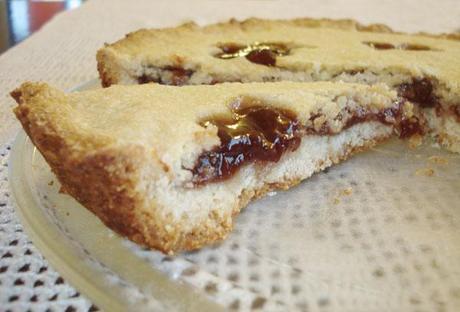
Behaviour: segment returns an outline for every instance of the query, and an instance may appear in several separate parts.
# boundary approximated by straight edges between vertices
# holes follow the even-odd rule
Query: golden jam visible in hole
[[[290,50],[285,44],[279,43],[261,43],[257,42],[250,45],[242,45],[234,43],[230,43],[219,45],[219,48],[223,51],[214,56],[223,59],[229,59],[239,57],[245,57],[250,61],[254,63],[269,66],[276,66],[276,56],[284,56],[289,54]]]
[[[418,44],[405,43],[397,45],[391,44],[392,43],[376,42],[363,42],[363,44],[367,45],[377,50],[391,50],[395,49],[400,50],[421,51],[426,51],[433,50],[429,47],[424,45]]]
[[[233,175],[245,163],[257,161],[277,162],[285,151],[297,149],[300,143],[300,138],[298,134],[299,125],[295,115],[291,112],[275,108],[258,105],[234,110],[231,119],[221,118],[212,118],[203,122],[203,126],[215,125],[218,129],[218,135],[221,141],[221,145],[210,151],[204,153],[199,157],[193,171],[193,183],[199,184],[226,179]]]

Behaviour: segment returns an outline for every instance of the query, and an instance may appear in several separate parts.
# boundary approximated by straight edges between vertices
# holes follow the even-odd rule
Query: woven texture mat
[[[111,42],[138,28],[172,26],[182,22],[193,20],[200,24],[210,23],[227,19],[231,17],[244,18],[252,16],[282,18],[307,16],[312,17],[353,18],[363,23],[385,23],[397,30],[412,32],[425,31],[436,33],[460,31],[460,5],[458,0],[433,1],[425,0],[414,1],[408,0],[371,2],[366,0],[340,1],[242,1],[155,1],[92,0],[84,4],[81,8],[60,14],[33,36],[0,56],[0,186],[0,311],[94,311],[98,309],[63,280],[48,264],[28,239],[14,211],[14,206],[10,197],[7,174],[10,145],[19,128],[11,111],[14,104],[7,94],[25,80],[42,80],[63,89],[69,89],[97,77],[95,53],[105,42]]]

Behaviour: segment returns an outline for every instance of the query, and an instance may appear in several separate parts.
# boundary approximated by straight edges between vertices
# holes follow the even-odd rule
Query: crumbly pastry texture
[[[159,29],[143,29],[129,34],[124,38],[99,50],[97,54],[98,68],[103,85],[154,82],[177,85],[194,84],[212,84],[235,81],[242,82],[301,81],[342,81],[368,84],[383,83],[395,89],[415,83],[415,88],[424,89],[426,97],[436,100],[422,105],[434,109],[429,115],[433,135],[450,150],[460,151],[457,124],[460,118],[460,36],[456,34],[433,35],[424,33],[408,34],[394,32],[388,26],[377,24],[365,26],[351,20],[310,19],[306,18],[289,20],[268,20],[252,18],[241,22],[235,20],[201,27],[191,22],[175,28]],[[258,44],[280,45],[288,52],[281,55],[263,53],[252,58],[245,53],[232,57],[219,57],[236,46],[249,48]]]
[[[287,188],[323,169],[346,158],[356,151],[368,148],[392,135],[395,126],[372,119],[363,119],[347,124],[352,117],[345,117],[347,113],[364,111],[377,113],[393,108],[397,100],[396,92],[383,85],[370,86],[355,84],[322,82],[312,83],[277,82],[272,84],[257,83],[175,87],[158,85],[116,86],[98,90],[66,94],[43,83],[26,83],[11,93],[18,103],[15,112],[17,117],[60,181],[64,192],[74,197],[112,229],[138,243],[170,253],[182,250],[192,250],[222,239],[231,231],[234,218],[250,201],[272,190]],[[289,110],[303,127],[311,132],[303,132],[297,149],[285,151],[277,162],[250,162],[240,168],[230,178],[201,185],[193,184],[193,167],[199,155],[220,145],[217,126],[204,125],[200,122],[214,116],[228,116],[232,110],[247,101],[273,109]],[[321,130],[326,123],[330,133],[325,133]]]

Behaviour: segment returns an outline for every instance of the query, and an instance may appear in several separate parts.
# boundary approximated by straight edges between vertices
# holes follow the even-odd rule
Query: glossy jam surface
[[[398,50],[419,51],[426,51],[433,50],[429,47],[424,45],[416,44],[405,43],[397,45],[391,44],[392,43],[376,42],[363,42],[363,44],[365,44],[377,50],[392,50],[396,49]]]
[[[233,43],[229,43],[218,46],[223,51],[214,56],[223,59],[229,59],[239,57],[244,57],[251,62],[267,66],[275,66],[277,56],[283,56],[289,54],[290,50],[283,44],[279,43],[259,43],[255,43],[250,45],[241,45]]]
[[[277,54],[271,50],[267,49],[263,49],[261,50],[256,50],[252,51],[246,55],[246,58],[250,61],[254,63],[263,65],[268,66],[275,66],[276,64],[276,58]]]
[[[256,161],[277,162],[285,151],[297,149],[300,143],[300,137],[298,133],[299,127],[298,121],[292,112],[263,106],[252,106],[233,111],[233,115],[230,119],[220,118],[209,119],[203,122],[203,126],[215,125],[218,129],[218,135],[221,141],[221,145],[213,150],[203,153],[199,158],[193,170],[193,180],[195,184],[199,184],[226,179],[233,175],[243,164]]]

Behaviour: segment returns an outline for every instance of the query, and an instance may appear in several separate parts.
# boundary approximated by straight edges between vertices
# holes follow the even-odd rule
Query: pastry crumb
[[[340,202],[340,197],[345,196],[350,196],[353,192],[353,191],[352,187],[347,187],[347,188],[340,190],[338,196],[334,198],[333,203],[335,205],[339,204]]]
[[[419,135],[414,135],[410,137],[408,141],[408,145],[410,149],[414,149],[421,145],[423,142],[423,137]]]
[[[429,162],[441,165],[445,165],[448,164],[448,159],[446,157],[438,156],[435,155],[428,158],[428,160]]]
[[[351,195],[353,191],[354,190],[350,187],[349,187],[347,188],[346,188],[340,191],[340,195],[347,196]]]
[[[427,167],[429,168],[421,168],[417,170],[416,170],[415,174],[418,176],[425,176],[430,177],[434,175],[434,169]]]

